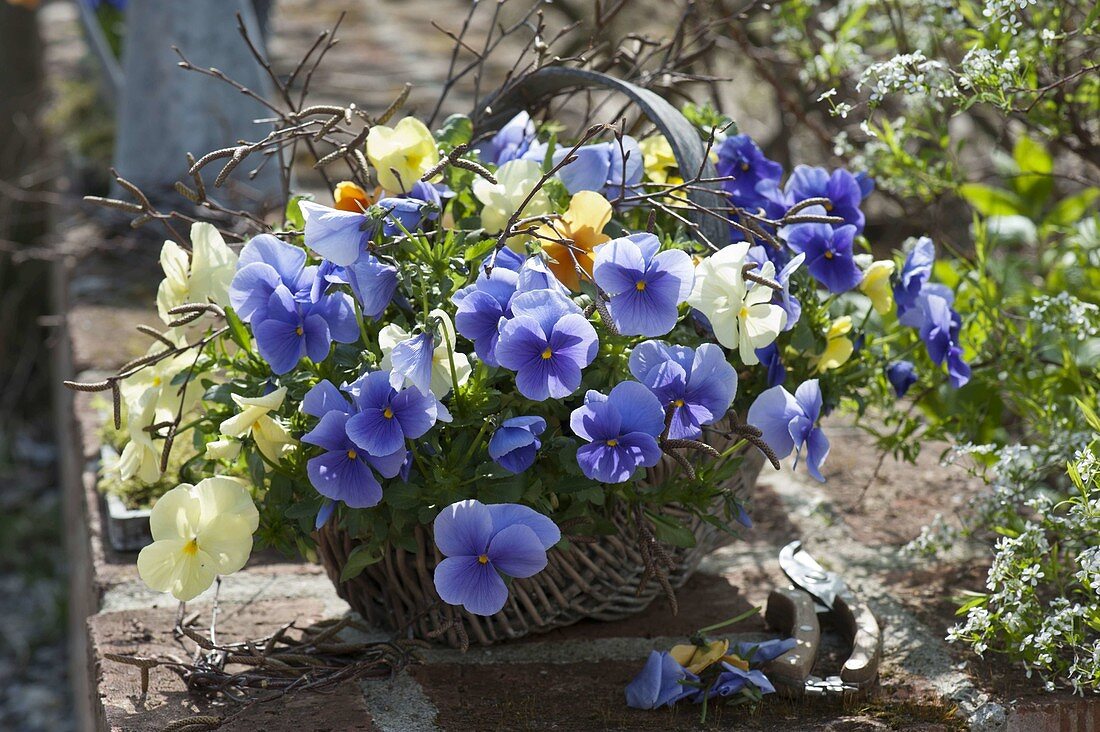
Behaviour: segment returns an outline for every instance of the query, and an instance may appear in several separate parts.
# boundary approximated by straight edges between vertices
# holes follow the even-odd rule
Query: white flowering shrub
[[[1077,403],[1096,404],[1100,385],[1100,196],[1100,67],[1096,63],[1100,8],[1093,1],[955,0],[839,1],[756,5],[750,19],[729,34],[773,90],[785,122],[796,117],[823,148],[856,170],[865,171],[911,221],[937,217],[942,233],[937,243],[953,255],[936,261],[935,277],[953,291],[962,326],[957,338],[973,371],[969,384],[952,392],[918,379],[904,392],[882,382],[877,405],[887,412],[878,443],[898,457],[911,458],[931,440],[944,440],[956,446],[946,457],[984,477],[988,488],[950,517],[938,516],[905,550],[916,558],[933,559],[962,538],[986,543],[992,559],[986,589],[963,606],[965,620],[951,635],[980,653],[1001,653],[1039,676],[1049,688],[1096,689],[1098,668],[1097,531],[1096,426],[1089,424]],[[944,214],[968,209],[974,213],[971,228]],[[779,134],[773,146],[791,149],[790,135]],[[904,361],[910,354],[899,345],[890,356]],[[895,219],[883,216],[886,231],[894,230]]]
[[[984,593],[976,593],[958,610],[964,619],[949,632],[949,641],[969,643],[977,653],[1002,652],[1020,660],[1030,678],[1037,674],[1049,691],[1065,683],[1077,692],[1100,691],[1100,458],[1100,420],[1086,404],[1081,406],[1093,432],[1081,442],[1067,468],[1066,493],[1035,489],[1041,451],[1025,448],[1000,450],[994,472],[998,498],[987,507],[1004,523],[995,525],[999,534]],[[1026,502],[1027,512],[1002,509],[1020,499],[1021,485],[1034,494]]]

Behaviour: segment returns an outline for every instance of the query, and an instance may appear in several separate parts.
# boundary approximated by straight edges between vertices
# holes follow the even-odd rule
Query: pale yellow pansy
[[[237,458],[241,450],[241,444],[239,440],[222,436],[216,440],[207,443],[205,447],[205,455],[207,459],[216,460],[222,459],[233,460]]]
[[[542,176],[541,166],[537,162],[529,160],[512,160],[503,165],[495,172],[496,184],[480,177],[475,178],[472,187],[473,194],[483,205],[481,216],[482,227],[488,232],[493,233],[500,232],[535,187]],[[549,198],[543,189],[538,189],[523,209],[519,216],[534,216],[548,213],[550,209]]]
[[[295,443],[286,427],[269,414],[281,407],[287,392],[286,387],[281,387],[269,394],[259,397],[244,397],[233,393],[232,400],[243,410],[236,415],[222,422],[219,429],[223,436],[240,439],[250,436],[262,454],[273,462],[278,462],[286,450]]]
[[[687,644],[673,646],[668,653],[682,666],[693,674],[698,674],[715,663],[723,659],[727,652],[730,644],[728,639],[719,639],[703,645]]]
[[[439,343],[433,350],[430,390],[434,396],[440,399],[452,390],[455,380],[460,387],[469,380],[472,369],[468,357],[462,353],[453,351],[456,343],[455,331],[449,316],[443,310],[437,309],[430,312],[429,319],[439,318],[440,326],[437,332]],[[389,324],[381,329],[378,336],[379,345],[382,355],[380,366],[381,370],[388,370],[392,367],[391,354],[397,344],[409,338],[410,334],[397,324]],[[454,364],[454,379],[451,367],[452,359]]]
[[[890,311],[893,306],[893,298],[890,279],[896,266],[892,260],[879,260],[873,262],[864,273],[863,279],[858,287],[871,301],[876,312],[884,314]]]
[[[678,169],[678,164],[671,146],[667,139],[663,135],[657,134],[643,139],[639,144],[643,157],[644,169],[648,178],[653,182],[661,184],[683,182],[678,176],[673,176],[672,173]]]
[[[203,393],[203,388],[197,376],[190,379],[184,392],[180,390],[181,384],[172,384],[173,379],[188,370],[195,362],[194,352],[188,352],[164,359],[143,368],[121,382],[120,387],[123,400],[129,405],[135,404],[143,394],[151,390],[156,392],[156,409],[174,414],[182,404],[184,413],[194,406]],[[184,336],[169,330],[166,336],[178,346],[187,345]],[[165,351],[166,345],[157,341],[149,348],[147,355]]]
[[[371,128],[366,141],[366,154],[376,173],[379,184],[387,191],[393,193],[407,193],[439,160],[438,149],[430,131],[420,120],[407,116],[392,127],[377,125]]]
[[[198,222],[191,226],[190,237],[192,249],[190,256],[173,241],[165,241],[161,251],[160,261],[165,277],[158,288],[157,301],[159,315],[166,324],[176,318],[167,312],[173,308],[186,303],[203,303],[212,302],[222,306],[228,305],[228,288],[236,270],[238,256],[226,244],[220,233],[210,223]]]
[[[157,481],[161,475],[160,465],[162,453],[161,447],[155,444],[152,433],[144,428],[163,421],[172,420],[174,413],[164,409],[158,410],[157,405],[160,390],[148,389],[132,402],[127,403],[127,419],[126,424],[129,440],[123,449],[118,461],[118,468],[121,479],[125,481],[135,477],[144,483],[151,484]]]
[[[603,233],[604,227],[610,222],[612,215],[612,206],[602,195],[593,191],[580,191],[572,196],[568,210],[562,216],[539,230],[542,249],[550,259],[548,266],[560,282],[575,291],[580,289],[580,277],[577,270],[578,265],[588,278],[592,277],[593,253],[596,247],[610,240],[610,236]],[[571,240],[570,245],[549,241],[554,238]]]
[[[737,349],[744,364],[751,365],[760,363],[755,351],[773,342],[785,326],[787,316],[782,308],[771,303],[773,290],[760,284],[749,288],[743,276],[743,270],[749,245],[743,241],[728,246],[701,261],[696,268],[695,285],[687,302],[705,315],[711,324],[716,340],[726,348]],[[774,265],[767,261],[757,272],[759,276],[772,280],[775,275]]]
[[[230,574],[242,568],[248,560],[253,544],[252,535],[258,527],[259,515],[243,480],[215,475],[194,485],[182,484],[163,495],[152,508],[149,527],[154,541],[140,552],[137,562],[140,577],[153,590],[171,593],[177,600],[186,601],[199,595],[213,583],[216,576]]]
[[[825,351],[816,358],[816,368],[819,373],[841,366],[850,358],[854,350],[854,345],[851,339],[847,337],[852,329],[852,320],[850,316],[842,316],[832,322],[827,333],[827,343]]]

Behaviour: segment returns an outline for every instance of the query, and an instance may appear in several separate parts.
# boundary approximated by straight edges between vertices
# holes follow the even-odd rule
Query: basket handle
[[[701,169],[703,178],[716,178],[715,165],[705,158],[707,150],[696,128],[671,104],[652,91],[603,73],[574,67],[545,66],[527,75],[483,103],[475,114],[476,125],[479,131],[498,129],[519,112],[534,108],[562,90],[573,87],[610,90],[621,93],[632,101],[659,130],[669,142],[680,170],[686,178]],[[712,182],[698,184],[686,193],[694,205],[687,213],[687,218],[697,226],[696,238],[706,240],[719,248],[730,242],[729,227],[720,216],[706,213],[697,206],[717,212],[726,205],[720,184]]]

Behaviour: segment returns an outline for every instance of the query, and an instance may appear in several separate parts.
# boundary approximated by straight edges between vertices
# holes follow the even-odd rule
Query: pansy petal
[[[508,600],[508,589],[498,572],[489,564],[481,564],[475,556],[456,556],[446,558],[434,568],[434,583],[437,591],[443,601],[453,605],[461,605],[469,612],[476,615],[489,616],[499,612]]]
[[[347,432],[350,439],[360,448],[373,455],[388,455],[404,447],[405,436],[399,422],[392,417],[386,417],[383,409],[377,408],[366,409],[350,418],[347,423]]]
[[[561,532],[555,523],[549,518],[529,507],[519,504],[508,503],[504,504],[491,504],[487,505],[492,521],[493,531],[497,532],[508,526],[515,525],[523,525],[528,527],[536,534],[544,549],[548,550],[559,542],[561,536]]]
[[[491,514],[485,505],[475,500],[468,500],[455,503],[443,509],[437,516],[433,523],[434,540],[437,547],[445,556],[478,556],[486,551],[493,533],[493,524]]]
[[[378,504],[382,497],[382,492],[380,484],[366,463],[357,457],[352,457],[348,451],[331,451],[310,459],[307,463],[307,473],[311,483],[318,493],[328,498],[341,501],[353,508],[367,508]]]
[[[513,524],[502,529],[495,534],[490,542],[487,554],[492,565],[507,576],[518,578],[530,577],[544,569],[547,563],[546,551],[541,540],[530,527],[522,524]]]

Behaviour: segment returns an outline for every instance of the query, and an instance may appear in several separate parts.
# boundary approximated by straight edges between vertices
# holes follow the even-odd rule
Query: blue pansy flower
[[[764,440],[781,459],[794,451],[796,465],[802,449],[806,447],[808,472],[818,481],[825,482],[820,470],[829,452],[829,441],[817,424],[821,415],[822,397],[818,380],[814,379],[803,382],[793,395],[782,386],[776,386],[763,391],[750,407],[747,417],[748,423],[760,429]]]
[[[927,237],[921,237],[914,245],[907,255],[894,287],[893,291],[899,319],[904,318],[907,312],[915,307],[917,299],[926,284],[930,280],[935,259],[935,249],[932,240]]]
[[[889,364],[886,370],[886,375],[896,394],[900,398],[904,396],[912,385],[918,380],[915,367],[912,362],[905,360],[900,360]]]
[[[856,233],[862,233],[866,219],[860,208],[864,193],[859,181],[848,170],[838,169],[829,174],[824,168],[799,165],[793,171],[785,186],[785,192],[790,195],[792,204],[811,198],[829,198],[829,203],[824,207],[827,214],[842,218],[844,224],[856,227]]]
[[[747,686],[752,685],[762,694],[775,693],[775,687],[761,670],[755,669],[746,671],[726,662],[721,662],[721,671],[709,689],[699,690],[695,697],[695,702],[701,702],[704,698],[727,697],[740,692]]]
[[[501,325],[495,349],[495,357],[503,367],[516,372],[516,385],[521,394],[531,400],[542,401],[548,398],[560,399],[571,394],[580,386],[582,370],[592,362],[598,350],[598,339],[594,328],[574,302],[560,293],[552,290],[538,290],[516,295],[511,302],[512,317]]]
[[[656,396],[642,383],[631,381],[625,381],[616,385],[607,396],[593,390],[587,391],[583,405],[572,412],[569,424],[575,434],[588,442],[577,450],[577,461],[584,474],[591,479],[606,483],[626,482],[638,468],[655,466],[662,455],[656,439],[664,429],[664,411]]]
[[[963,351],[959,343],[959,337],[961,326],[961,317],[951,306],[951,300],[936,294],[925,294],[918,298],[916,308],[923,312],[919,333],[926,346],[929,356],[937,366],[946,364],[949,382],[953,388],[960,388],[970,381],[971,368],[963,359]]]
[[[551,290],[556,291],[566,296],[570,295],[568,288],[553,274],[545,256],[540,253],[526,258],[518,270],[518,275],[516,292],[527,292],[535,290]]]
[[[393,298],[398,286],[398,272],[396,267],[382,261],[370,253],[365,253],[353,264],[344,268],[344,273],[360,306],[364,317],[379,318]]]
[[[753,667],[761,666],[777,658],[797,646],[797,640],[793,638],[784,638],[780,639],[772,639],[760,642],[742,641],[736,641],[731,644],[728,652],[745,660]]]
[[[571,195],[583,190],[596,191],[612,202],[621,195],[629,196],[635,193],[642,179],[644,169],[643,156],[636,140],[628,135],[623,135],[621,146],[618,140],[582,146],[573,155],[577,158],[556,173]],[[570,149],[560,147],[554,151],[553,158],[555,165],[564,159]]]
[[[436,546],[445,557],[434,569],[434,581],[437,592],[443,601],[453,605],[461,605],[470,613],[486,616],[499,612],[507,601],[508,589],[502,576],[525,578],[540,572],[547,564],[547,552],[560,538],[560,532],[550,519],[530,509],[510,504],[502,504],[496,510],[475,500],[466,500],[448,506],[436,517],[433,528]]]
[[[312,485],[320,494],[333,501],[341,501],[351,508],[367,508],[378,504],[382,497],[382,489],[375,472],[386,478],[393,478],[398,474],[405,459],[405,450],[401,448],[391,454],[378,457],[364,451],[348,437],[346,428],[351,415],[339,409],[334,409],[323,416],[317,426],[301,438],[302,442],[318,446],[325,452],[307,461],[307,474]]]
[[[539,437],[546,428],[546,421],[540,416],[521,416],[505,420],[495,431],[488,445],[488,451],[493,460],[509,471],[518,474],[524,472],[533,465],[541,445]]]
[[[505,124],[492,138],[477,145],[476,149],[482,161],[498,166],[510,161],[524,157],[535,140],[535,127],[527,111],[522,111]]]
[[[304,395],[300,408],[303,413],[319,418],[334,410],[340,411],[346,414],[354,413],[354,407],[345,394],[328,380],[324,379],[317,383]]]
[[[690,295],[694,281],[694,266],[688,254],[681,250],[659,251],[660,241],[652,233],[639,233],[611,240],[597,248],[593,268],[593,280],[610,298],[608,306],[616,329],[623,335],[661,336],[667,334],[675,325],[678,315],[678,307]]]
[[[409,197],[387,197],[378,202],[375,209],[364,212],[346,211],[303,200],[298,203],[305,222],[304,237],[305,245],[323,258],[345,268],[356,262],[367,250],[367,245],[381,222],[385,236],[397,236],[402,230],[415,231],[424,219],[428,202],[411,196],[415,193],[429,198],[434,190],[429,184],[419,184],[420,188],[410,192]],[[434,207],[438,209],[438,194],[436,193]]]
[[[297,302],[285,285],[279,284],[271,294],[267,307],[262,310],[263,318],[258,320],[254,312],[252,319],[253,330],[259,353],[276,374],[284,374],[292,370],[304,356],[318,363],[327,357],[332,341],[351,343],[358,339],[359,332],[350,298],[341,292],[324,296],[317,302]]]
[[[487,364],[493,366],[499,365],[495,354],[501,321],[512,317],[510,303],[516,292],[518,277],[517,271],[504,267],[495,267],[490,274],[482,270],[474,283],[455,293],[452,299],[456,304],[455,326],[457,331],[472,342],[479,358]]]
[[[366,374],[347,388],[352,392],[358,412],[348,420],[346,428],[349,437],[361,449],[374,456],[387,456],[405,448],[405,440],[418,438],[428,431],[437,420],[439,404],[435,397],[414,387],[398,390],[391,386],[389,372],[375,371]]]
[[[736,370],[726,360],[723,350],[715,344],[703,344],[697,349],[672,345],[659,341],[645,341],[634,348],[629,361],[630,371],[635,378],[653,392],[664,410],[671,406],[674,410],[668,437],[675,439],[697,439],[702,433],[702,425],[710,424],[722,418],[728,410],[736,393],[738,382]]]
[[[311,300],[313,292],[313,286],[318,271],[316,266],[306,266],[306,253],[301,249],[286,243],[269,234],[262,234],[253,238],[240,252],[236,272],[229,288],[230,303],[241,320],[247,323],[265,318],[268,305],[276,288],[281,285],[288,289],[295,300]]]
[[[754,212],[764,206],[763,196],[758,191],[758,185],[762,183],[778,184],[783,172],[781,165],[767,158],[756,143],[747,135],[735,135],[726,138],[718,148],[718,160],[715,168],[718,176],[729,179],[721,183],[734,204]]]
[[[698,693],[698,676],[688,671],[667,652],[660,652],[653,650],[650,654],[643,669],[627,686],[625,692],[627,705],[632,708],[650,710],[665,706],[670,706],[683,699]]]
[[[863,274],[854,258],[853,243],[857,227],[846,225],[836,228],[824,223],[802,223],[783,227],[779,234],[795,253],[804,254],[808,272],[832,293],[841,293],[851,290],[861,282]],[[824,215],[824,209],[814,205],[806,210],[807,214]]]

